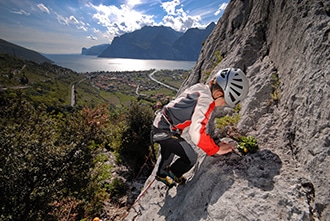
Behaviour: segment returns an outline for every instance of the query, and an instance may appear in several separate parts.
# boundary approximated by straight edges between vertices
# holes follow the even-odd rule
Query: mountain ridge
[[[81,53],[81,55],[96,55],[96,56],[102,53],[110,44],[103,44],[99,45],[93,46],[89,48],[83,47]]]
[[[52,63],[52,61],[39,53],[35,51],[28,49],[25,48],[2,39],[0,39],[0,53],[3,54],[7,54],[11,55],[27,60],[35,62],[40,64],[41,63],[47,62]]]
[[[129,33],[124,34],[121,36],[115,37],[111,44],[99,54],[99,57],[124,58],[147,59],[181,60],[193,61],[197,60],[202,45],[206,38],[211,32],[216,24],[212,22],[204,29],[193,28],[188,30],[184,33],[178,32],[169,27],[161,26],[146,26],[139,30]],[[88,52],[89,49],[84,49],[84,53]]]

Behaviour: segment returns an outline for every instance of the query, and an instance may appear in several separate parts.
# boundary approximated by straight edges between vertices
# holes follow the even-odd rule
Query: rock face
[[[250,91],[248,97],[242,104],[241,119],[237,127],[240,133],[256,137],[260,148],[259,152],[241,157],[233,153],[219,157],[209,157],[200,151],[197,165],[187,174],[188,184],[167,190],[156,181],[132,208],[126,220],[187,220],[191,221],[208,220],[330,220],[330,175],[329,171],[330,163],[330,47],[330,2],[326,0],[231,0],[224,14],[203,47],[197,63],[190,76],[182,86],[181,90],[206,78],[209,73],[211,78],[219,69],[227,67],[238,67],[245,71],[250,81]],[[217,51],[225,58],[215,67]],[[146,183],[146,185],[154,179],[153,173]]]
[[[108,47],[109,47],[110,44],[101,44],[103,45],[99,45],[93,46],[89,48],[87,48],[83,47],[81,53],[83,55],[99,55]]]

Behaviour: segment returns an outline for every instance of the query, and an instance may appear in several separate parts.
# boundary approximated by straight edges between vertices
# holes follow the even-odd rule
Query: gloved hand
[[[239,148],[238,142],[234,140],[231,138],[226,137],[221,139],[220,139],[218,144],[220,148],[220,150],[214,155],[223,155],[231,152],[235,152],[237,154],[241,156],[243,156],[243,154],[239,151],[238,146]]]
[[[223,141],[222,141],[218,144],[220,148],[220,150],[215,154],[222,155],[232,152],[234,149],[234,145],[231,143],[227,143]]]

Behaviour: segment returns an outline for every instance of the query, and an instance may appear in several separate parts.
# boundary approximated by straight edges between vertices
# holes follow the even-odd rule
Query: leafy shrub
[[[249,136],[243,136],[239,137],[237,141],[238,141],[238,149],[241,153],[245,154],[249,153],[253,153],[257,151],[259,149],[256,138],[255,137]]]
[[[70,217],[83,217],[93,205],[93,201],[102,202],[106,196],[106,191],[97,182],[93,183],[96,174],[95,167],[99,161],[94,160],[100,149],[103,139],[102,125],[97,125],[85,121],[86,116],[79,111],[73,113],[55,112],[47,112],[45,106],[41,105],[36,107],[18,93],[13,97],[7,94],[0,100],[3,105],[0,111],[0,178],[1,182],[0,189],[0,194],[4,200],[0,201],[0,212],[2,220],[62,220],[58,215],[64,213],[55,213],[54,206],[60,211],[64,211],[71,204]]]
[[[108,185],[107,186],[107,190],[110,194],[111,199],[112,201],[116,201],[122,196],[126,194],[127,187],[123,179],[119,178],[114,178],[112,182]]]
[[[127,127],[122,136],[123,140],[122,146],[120,147],[118,151],[125,159],[128,165],[132,167],[136,173],[144,163],[146,159],[150,152],[150,132],[154,114],[151,108],[145,105],[141,105],[137,102],[132,102],[131,106],[126,115]]]

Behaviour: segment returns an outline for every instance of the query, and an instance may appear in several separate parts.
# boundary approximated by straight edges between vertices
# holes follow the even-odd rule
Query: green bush
[[[96,125],[86,121],[83,112],[79,111],[73,113],[55,112],[47,112],[47,108],[43,105],[35,106],[19,94],[12,98],[7,94],[1,98],[2,107],[0,111],[0,178],[1,182],[0,189],[0,194],[3,199],[0,203],[1,220],[59,220],[58,214],[55,208],[59,211],[64,211],[70,205],[76,205],[71,208],[72,216],[84,217],[92,206],[93,201],[102,202],[106,196],[102,188],[98,185],[99,181],[94,184],[95,170],[98,160],[94,160],[99,153],[104,134],[102,130],[102,125]],[[108,178],[103,176],[102,179]]]
[[[119,178],[114,178],[112,182],[108,185],[107,186],[107,191],[110,193],[111,201],[115,202],[121,197],[126,194],[127,188],[127,187],[123,179]]]
[[[146,158],[150,152],[150,132],[153,119],[154,115],[153,110],[149,106],[143,105],[139,105],[139,103],[134,101],[129,109],[126,115],[127,127],[122,136],[123,140],[122,145],[119,150],[120,154],[124,157],[128,165],[132,168],[135,173],[137,173],[146,160]]]
[[[257,151],[259,148],[257,142],[257,141],[254,137],[250,136],[242,136],[240,137],[239,137],[237,141],[238,141],[238,149],[241,153],[245,154],[249,153],[253,153]]]
[[[73,107],[68,106],[70,85],[81,80],[83,76],[75,74],[65,69],[50,64],[38,65],[16,59],[0,56],[0,63],[3,69],[0,79],[4,81],[6,87],[19,85],[20,78],[15,78],[13,74],[17,73],[21,79],[21,83],[27,83],[28,87],[23,90],[9,89],[0,93],[0,196],[4,199],[0,203],[0,220],[77,220],[89,217],[93,214],[99,214],[106,200],[112,195],[118,196],[125,191],[122,179],[110,184],[112,167],[106,163],[108,159],[101,153],[106,149],[114,153],[119,162],[129,165],[135,173],[142,168],[150,152],[149,148],[150,144],[149,134],[153,117],[153,110],[148,106],[133,102],[129,109],[125,110],[114,107],[110,110],[106,105],[98,105],[102,100],[96,91],[85,80],[77,85],[77,105]],[[130,97],[125,94],[125,102],[129,103]],[[18,73],[24,65],[24,73]]]

